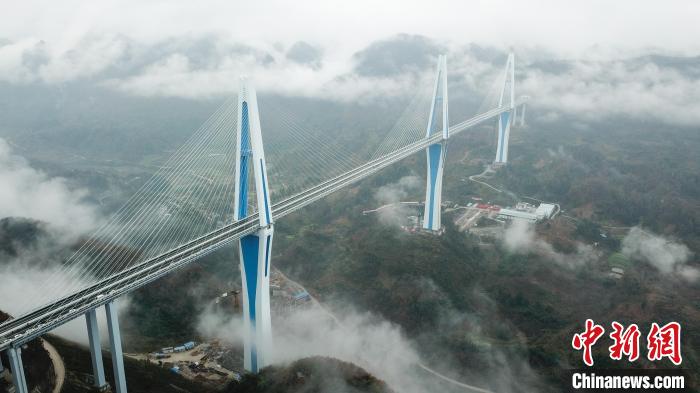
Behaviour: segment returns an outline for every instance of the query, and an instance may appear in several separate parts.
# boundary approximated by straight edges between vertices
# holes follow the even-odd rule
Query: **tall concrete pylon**
[[[272,345],[269,288],[270,257],[273,234],[273,224],[265,159],[256,92],[251,82],[246,78],[242,78],[238,103],[238,126],[236,149],[236,166],[234,194],[234,208],[236,221],[248,216],[248,177],[251,169],[254,173],[256,204],[259,217],[260,228],[256,233],[242,237],[239,241],[239,255],[241,268],[244,332],[244,366],[246,370],[255,373],[271,362]]]
[[[21,347],[12,347],[7,350],[8,357],[10,364],[10,369],[12,376],[13,385],[15,389],[16,393],[27,393],[29,392],[26,380],[21,354]]]
[[[102,355],[100,335],[96,311],[95,308],[87,311],[85,315],[92,366],[93,374],[93,386],[99,391],[107,390],[107,384],[104,369]]]
[[[511,111],[502,113],[498,118],[498,136],[496,156],[494,163],[499,164],[506,164],[508,160],[508,148],[510,128],[514,120],[516,110],[515,105],[514,72],[514,55],[512,52],[508,57],[505,70],[505,77],[499,100],[499,107],[506,106],[510,106]],[[509,94],[510,102],[504,102],[508,97]]]
[[[524,102],[522,103],[520,112],[519,125],[520,127],[524,127],[526,126],[525,117],[526,113],[527,101],[529,98],[528,96],[524,96],[520,98],[522,98]]]
[[[423,221],[423,229],[437,231],[441,229],[441,209],[442,181],[445,161],[446,145],[449,133],[448,94],[447,83],[446,56],[442,55],[438,58],[437,74],[432,97],[430,114],[426,131],[427,138],[438,132],[442,132],[442,141],[431,145],[426,148],[427,160],[427,179],[425,205]]]
[[[127,393],[127,389],[124,362],[123,361],[123,354],[117,308],[116,299],[110,301],[105,304],[105,308],[109,338],[110,350],[112,361],[114,380],[114,391],[117,393]]]

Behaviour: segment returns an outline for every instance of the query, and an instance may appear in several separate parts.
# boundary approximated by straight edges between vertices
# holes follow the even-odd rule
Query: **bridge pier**
[[[236,221],[248,216],[248,174],[252,167],[254,175],[260,229],[255,234],[247,235],[239,240],[239,254],[241,271],[244,330],[244,366],[247,371],[255,373],[271,363],[272,347],[271,320],[269,294],[269,278],[272,237],[274,232],[265,160],[256,93],[251,83],[243,77],[239,94],[238,117],[238,128],[236,148],[236,175],[234,191],[234,212]]]
[[[499,100],[499,107],[503,106],[506,94],[509,90],[511,111],[502,113],[498,118],[498,136],[496,156],[494,164],[506,164],[508,160],[508,156],[509,136],[512,122],[514,123],[516,115],[515,102],[514,79],[514,56],[511,52],[508,57],[505,72],[505,77]]]
[[[510,128],[512,120],[510,112],[503,112],[498,118],[498,138],[497,145],[496,158],[494,162],[498,164],[506,164],[508,157],[508,147]]]
[[[107,386],[102,357],[102,353],[100,339],[100,334],[97,319],[96,310],[92,309],[85,314],[91,358],[93,372],[94,386],[99,390],[104,390]]]
[[[117,393],[127,393],[127,388],[126,383],[121,340],[119,324],[116,305],[116,300],[111,300],[105,304],[105,308],[107,320],[110,346],[114,377],[114,387]]]
[[[24,370],[21,355],[21,348],[17,347],[10,347],[7,351],[10,364],[10,368],[12,373],[12,378],[16,393],[29,393],[25,377]]]
[[[273,231],[272,227],[259,230],[256,234],[246,236],[241,239],[240,244],[241,271],[243,292],[244,338],[244,366],[246,370],[256,373],[263,367],[271,363],[270,355],[271,351],[271,320],[269,290],[269,268]]]
[[[437,76],[433,94],[429,119],[426,132],[426,139],[438,132],[442,132],[442,142],[433,144],[426,148],[427,158],[427,177],[425,207],[423,219],[423,229],[437,231],[441,229],[441,213],[442,181],[449,128],[446,62],[446,56],[440,55],[438,62]],[[439,110],[443,116],[438,117]]]

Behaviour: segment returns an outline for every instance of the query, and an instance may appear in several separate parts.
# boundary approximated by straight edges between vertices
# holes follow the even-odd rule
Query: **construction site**
[[[215,387],[221,387],[233,380],[239,380],[245,372],[243,364],[242,347],[241,343],[233,344],[217,339],[210,339],[203,342],[188,341],[184,343],[174,343],[170,346],[158,348],[149,353],[135,354],[126,354],[130,357],[151,362],[189,379]],[[300,285],[289,279],[276,269],[271,269],[270,276],[271,308],[274,315],[284,315],[306,307],[313,307],[315,302],[309,293]],[[240,315],[242,302],[240,294],[240,288],[234,288],[216,297],[211,304],[213,311],[221,315]]]

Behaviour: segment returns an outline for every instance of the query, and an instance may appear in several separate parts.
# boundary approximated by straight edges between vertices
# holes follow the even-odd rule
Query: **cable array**
[[[264,112],[266,116],[261,121],[265,130],[263,135],[267,164],[269,183],[272,197],[276,200],[280,200],[290,196],[350,170],[361,165],[365,162],[355,153],[342,144],[339,138],[334,138],[330,131],[311,128],[306,126],[285,108],[273,103],[268,106]]]
[[[28,310],[84,288],[102,279],[146,260],[231,222],[233,215],[233,189],[235,174],[235,153],[237,110],[237,99],[228,99],[204,123],[109,220],[92,234],[45,282],[37,282],[37,291],[22,300],[22,308]]]
[[[45,281],[37,283],[32,295],[22,298],[21,309],[28,311],[42,305],[49,304],[132,267],[233,222],[236,141],[238,106],[236,97],[225,101],[204,123],[104,225],[98,229]],[[425,138],[432,95],[428,83],[424,80],[415,90],[415,94],[401,115],[370,156],[364,158],[343,144],[343,139],[324,130],[305,125],[286,109],[274,104],[260,108],[271,200],[281,200],[355,169],[370,161],[385,157]],[[503,83],[501,78],[496,81],[479,109],[480,113],[496,107]],[[256,212],[254,176],[248,176],[249,185],[248,212],[252,214]],[[61,300],[55,305],[60,308],[67,300]]]
[[[376,159],[387,155],[401,148],[419,140],[425,138],[432,96],[428,88],[427,82],[423,82],[420,87],[416,89],[416,93],[394,125],[379,144],[375,152],[372,154],[371,159]]]

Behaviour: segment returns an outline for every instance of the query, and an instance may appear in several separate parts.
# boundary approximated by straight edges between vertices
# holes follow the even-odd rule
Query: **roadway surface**
[[[260,227],[258,214],[256,213],[240,221],[234,222],[155,257],[114,274],[76,292],[63,297],[0,325],[0,351],[12,346],[17,347],[91,310],[145,285],[247,235],[256,232]],[[384,168],[432,145],[443,141],[440,132],[429,137],[412,143],[386,155],[368,162],[343,174],[312,187],[273,205],[272,210],[273,221],[279,219],[332,193],[369,176]],[[454,135],[510,110],[510,107],[498,107],[450,127],[449,134]]]
[[[478,183],[487,187],[499,193],[504,193],[508,195],[517,202],[519,201],[518,197],[513,193],[507,190],[500,189],[492,185],[481,180],[476,179],[482,179],[486,178],[486,175],[495,173],[496,169],[495,169],[489,164],[482,173],[475,175],[469,176],[469,180]]]
[[[66,371],[64,363],[62,358],[55,348],[47,341],[42,339],[41,341],[42,345],[47,352],[53,365],[55,376],[55,381],[53,391],[53,393],[60,393],[63,387],[65,380]]]

